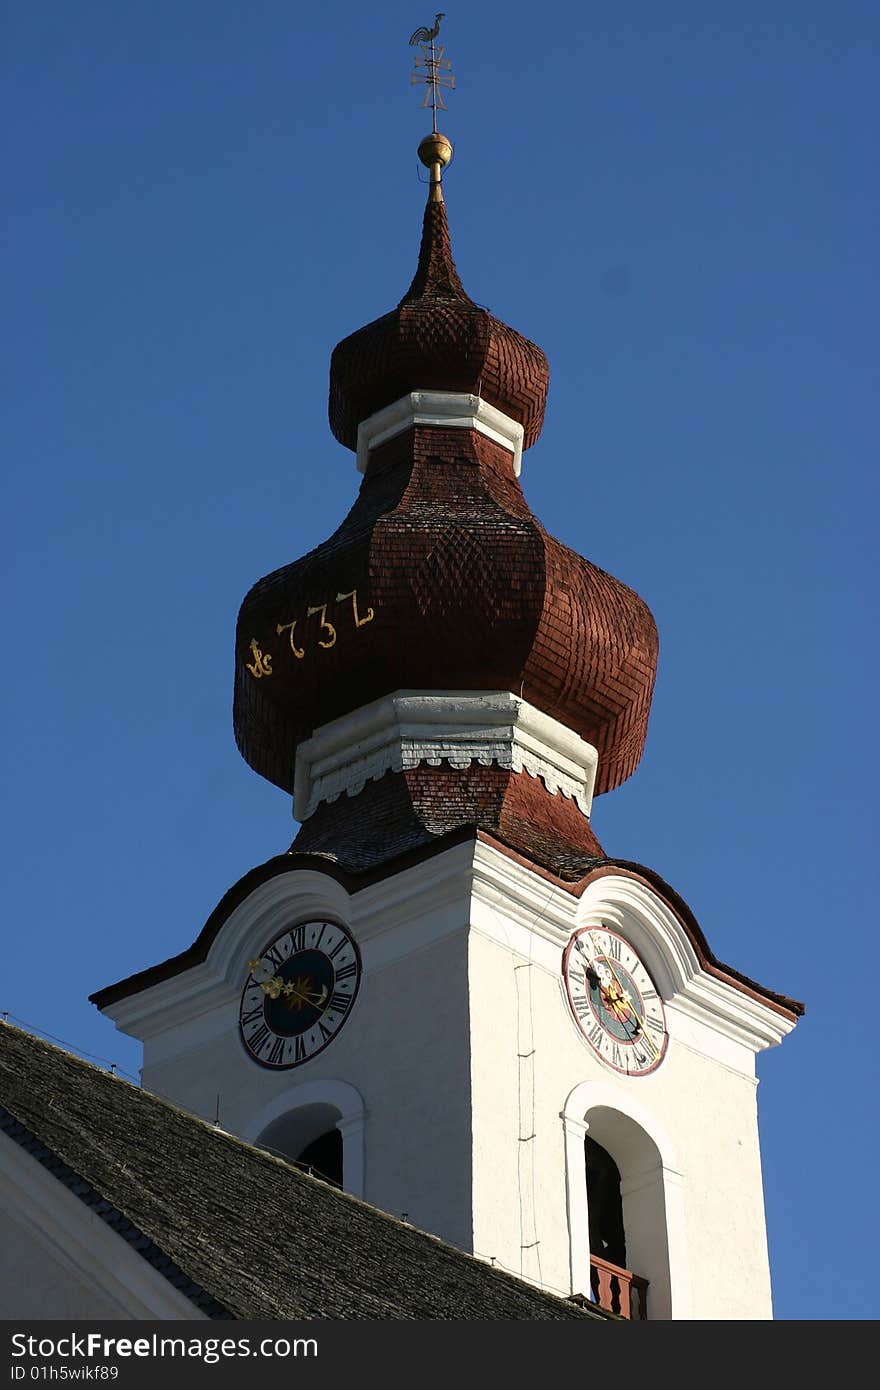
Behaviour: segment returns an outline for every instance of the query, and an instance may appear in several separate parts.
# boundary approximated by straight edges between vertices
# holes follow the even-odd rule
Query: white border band
[[[356,466],[361,473],[366,471],[370,451],[416,425],[470,429],[478,431],[512,453],[514,476],[520,476],[524,432],[523,425],[479,397],[467,393],[432,391],[413,391],[359,423]]]

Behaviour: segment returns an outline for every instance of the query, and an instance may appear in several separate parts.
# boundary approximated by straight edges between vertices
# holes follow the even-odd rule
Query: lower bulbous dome
[[[234,725],[240,751],[256,772],[292,792],[296,747],[321,725],[396,690],[510,690],[568,726],[599,750],[596,793],[617,787],[635,769],[643,750],[657,659],[657,632],[651,613],[637,594],[548,535],[527,506],[506,450],[477,432],[417,426],[374,450],[355,505],[336,533],[304,558],[262,579],[245,598],[238,621]]]

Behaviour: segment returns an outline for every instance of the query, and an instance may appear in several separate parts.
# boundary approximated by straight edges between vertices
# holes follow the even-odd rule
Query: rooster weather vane
[[[442,88],[455,89],[455,78],[451,71],[451,60],[444,57],[445,46],[437,47],[435,43],[444,13],[438,12],[432,27],[422,26],[415,30],[409,40],[410,46],[417,47],[419,51],[414,57],[414,71],[411,78],[411,85],[423,83],[427,86],[422,109],[431,107],[433,119],[433,133],[437,135],[437,110],[447,110],[442,95]]]

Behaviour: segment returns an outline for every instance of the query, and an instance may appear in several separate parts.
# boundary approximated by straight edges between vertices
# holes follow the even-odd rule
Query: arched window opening
[[[320,1135],[306,1146],[296,1161],[297,1166],[328,1182],[341,1189],[343,1184],[343,1139],[338,1129],[334,1128]]]
[[[606,1301],[612,1274],[625,1283],[628,1294],[618,1294],[622,1316],[658,1320],[691,1317],[690,1286],[683,1198],[684,1178],[677,1166],[673,1144],[650,1110],[609,1081],[591,1081],[579,1083],[567,1097],[562,1115],[565,1139],[572,1294],[597,1300],[615,1312],[619,1309]],[[623,1257],[620,1263],[607,1257],[614,1253]]]
[[[628,1319],[646,1319],[650,1284],[652,1317],[667,1317],[669,1279],[662,1168],[659,1150],[646,1132],[628,1116],[612,1108],[599,1105],[586,1112],[585,1162],[590,1250],[590,1287],[595,1302]],[[594,1218],[594,1193],[598,1209]]]
[[[356,1088],[345,1082],[330,1078],[299,1083],[281,1092],[252,1117],[241,1133],[246,1140],[291,1162],[309,1167],[319,1176],[340,1186],[347,1192],[360,1197],[364,1196],[364,1129],[365,1107],[362,1097]]]

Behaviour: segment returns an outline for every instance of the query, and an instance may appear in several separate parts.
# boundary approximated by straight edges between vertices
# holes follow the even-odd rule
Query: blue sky
[[[878,10],[865,0],[619,3],[612,5],[488,3],[448,12],[444,31],[459,83],[443,125],[457,149],[445,183],[457,265],[472,296],[542,345],[552,365],[544,436],[524,458],[523,488],[551,532],[638,590],[652,606],[661,634],[660,668],[645,760],[627,786],[597,801],[593,823],[608,853],[654,866],[690,903],[719,958],[808,1004],[807,1018],[782,1047],[759,1058],[759,1107],[776,1315],[783,1318],[876,1317],[869,1280],[852,1280],[877,1238],[876,1149],[876,732],[877,184],[873,172]],[[414,269],[424,194],[414,149],[428,124],[409,81],[408,33],[433,15],[410,5],[298,7],[280,0],[151,0],[151,4],[46,0],[6,7],[3,98],[6,151],[4,406],[4,890],[6,917],[0,1009],[136,1072],[140,1053],[87,1003],[88,992],[188,946],[228,885],[292,839],[290,802],[243,763],[231,737],[233,631],[238,604],[252,581],[326,537],[351,503],[359,477],[326,425],[327,365],[335,341],[396,303]]]

